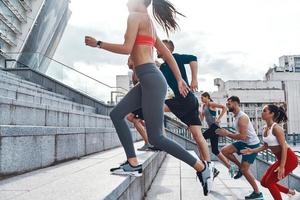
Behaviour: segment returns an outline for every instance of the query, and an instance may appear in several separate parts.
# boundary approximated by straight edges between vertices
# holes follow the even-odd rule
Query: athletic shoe
[[[149,147],[149,150],[152,151],[162,151],[162,150],[152,145],[152,147]]]
[[[263,200],[264,198],[263,199],[263,194],[261,192],[257,193],[253,191],[250,195],[246,196],[245,195],[245,200]]]
[[[220,171],[219,171],[215,168],[213,168],[213,179],[214,179],[219,175]]]
[[[229,171],[228,171],[231,177],[232,178],[233,178],[235,173],[236,167],[235,165],[230,165]]]
[[[139,151],[149,151],[153,150],[151,148],[155,147],[154,146],[148,143],[149,144],[144,144],[142,147],[137,149]]]
[[[208,161],[208,163],[210,170],[210,177],[212,177],[212,179],[211,179],[213,182],[215,175],[215,170],[219,171],[215,168],[215,166],[214,162]],[[211,181],[211,188],[212,187],[212,183],[213,184]],[[213,188],[209,189],[211,190]]]
[[[237,173],[234,177],[234,179],[238,179],[242,177],[243,175],[240,169],[239,169]]]
[[[143,172],[142,165],[132,166],[127,160],[126,162],[120,165],[119,167],[115,168],[111,168],[110,170],[111,174],[120,175],[126,175],[135,176],[137,177],[142,176],[142,170]]]
[[[206,197],[211,190],[212,186],[212,177],[211,179],[212,170],[209,166],[208,162],[206,161],[202,161],[204,165],[205,168],[200,172],[196,172],[196,174],[199,179],[201,183],[203,188],[203,192]]]
[[[300,200],[300,193],[299,192],[295,190],[295,195],[289,195],[289,200]]]

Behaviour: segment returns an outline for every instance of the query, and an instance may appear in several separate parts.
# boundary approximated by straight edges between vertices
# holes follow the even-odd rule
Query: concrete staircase
[[[109,116],[96,114],[96,110],[92,107],[72,102],[70,98],[49,91],[39,85],[26,81],[15,75],[0,70],[0,179],[8,176],[15,175],[50,166],[61,162],[110,149],[115,148],[121,145]],[[134,141],[140,140],[140,136],[134,132],[133,137]]]

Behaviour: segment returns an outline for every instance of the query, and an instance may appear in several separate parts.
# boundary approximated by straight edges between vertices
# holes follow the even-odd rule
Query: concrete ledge
[[[21,125],[44,126],[72,127],[112,127],[112,122],[108,116],[101,115],[93,113],[86,113],[81,111],[69,110],[54,107],[45,105],[30,103],[26,102],[18,101],[8,98],[0,97],[0,125]]]
[[[272,164],[265,161],[260,158],[257,158],[254,163],[251,167],[251,170],[256,179],[260,181],[267,169],[267,168]],[[298,192],[300,189],[300,177],[294,174],[290,174],[282,180],[281,179],[280,183],[290,188],[296,189]]]
[[[143,162],[144,174],[142,177],[128,177],[111,192],[103,199],[105,200],[116,200],[114,199],[123,200],[133,199],[136,200],[143,199],[145,195],[149,189],[162,163],[165,158],[166,154],[165,152],[158,152],[160,153],[155,153],[150,156],[147,155],[147,157],[143,159],[146,160]]]
[[[117,147],[121,145],[114,128],[82,128],[74,127],[70,128],[46,127],[22,126],[0,126],[0,176],[14,175],[46,167],[72,159],[79,158],[83,156],[110,149]],[[133,131],[133,140],[137,141],[141,139],[140,135]]]
[[[14,81],[25,84],[35,87],[44,89],[43,87],[39,85],[25,80],[21,77],[12,73],[6,72],[2,70],[0,70],[0,75],[1,79],[6,79]]]
[[[52,78],[29,68],[20,68],[16,69],[6,69],[4,70],[18,75],[25,79],[25,80],[29,80],[46,88],[50,91],[69,97],[71,100],[80,104],[84,104],[89,106],[94,107],[97,109],[97,113],[107,115],[109,115],[110,111],[112,110],[114,106],[106,104],[106,103],[85,94],[58,81]]]
[[[125,154],[123,148],[116,148],[111,150],[83,157],[79,160],[75,160],[21,175],[0,181],[0,188],[1,200],[6,200],[10,199],[19,200],[23,200],[27,199],[34,200],[52,200],[56,199],[71,200],[98,200],[102,199],[109,200],[124,199],[129,200],[141,200],[150,186],[165,157],[166,153],[162,152],[136,152],[139,162],[143,164],[144,172],[142,177],[135,177],[111,175],[109,171],[110,168],[116,166],[125,159]],[[136,148],[144,144],[141,142],[134,145]]]
[[[20,88],[25,90],[29,93],[35,92],[45,94],[51,95],[60,98],[69,99],[69,100],[71,99],[67,97],[60,94],[54,93],[47,90],[43,88],[35,86],[28,85],[21,82],[9,80],[1,80],[0,78],[0,85],[5,86],[8,88],[13,89],[20,89]]]
[[[2,97],[10,98],[16,100],[16,101],[27,102],[37,104],[46,105],[63,109],[73,110],[77,110],[87,112],[95,113],[96,109],[92,107],[81,104],[76,103],[65,99],[56,97],[51,95],[34,92],[32,92],[28,93],[28,92],[22,89],[12,89],[6,88],[0,85],[0,93]]]

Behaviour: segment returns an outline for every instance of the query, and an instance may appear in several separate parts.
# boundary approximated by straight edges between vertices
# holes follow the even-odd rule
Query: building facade
[[[282,56],[279,60],[279,66],[269,69],[264,78],[264,80],[232,80],[224,82],[222,79],[218,78],[214,80],[214,84],[218,87],[218,91],[212,93],[211,96],[214,101],[225,104],[228,97],[233,95],[238,96],[241,100],[241,107],[249,116],[256,130],[261,134],[264,123],[261,118],[262,107],[268,104],[275,104],[284,106],[287,110],[289,120],[284,127],[285,131],[290,134],[295,133],[300,133],[300,106],[299,102],[300,96],[300,71],[298,70],[300,66],[300,56]],[[227,113],[227,116],[222,119],[222,126],[233,126],[233,118],[232,114]]]
[[[21,63],[29,66],[34,69],[37,69],[42,72],[46,72],[49,60],[54,54],[59,43],[68,21],[71,14],[69,7],[70,0],[0,0],[0,67],[4,67],[5,63],[5,59],[16,59]]]

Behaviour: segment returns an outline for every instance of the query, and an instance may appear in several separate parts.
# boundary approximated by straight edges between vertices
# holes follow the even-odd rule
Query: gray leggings
[[[136,157],[131,133],[128,125],[125,120],[126,115],[131,112],[140,108],[142,108],[145,121],[147,134],[149,139],[149,142],[156,147],[166,152],[183,161],[193,167],[196,163],[197,159],[194,157],[175,141],[171,140],[163,135],[164,130],[163,121],[164,116],[163,111],[164,100],[166,95],[167,87],[166,81],[162,74],[153,63],[147,63],[136,67],[136,72],[139,79],[140,83],[130,90],[126,96],[121,100],[111,112],[110,115],[121,142],[125,150],[127,158],[131,158]]]

